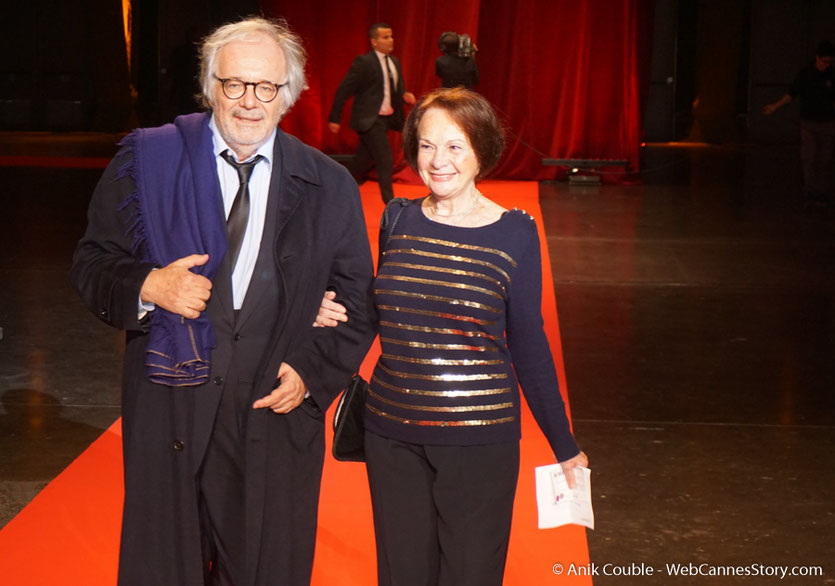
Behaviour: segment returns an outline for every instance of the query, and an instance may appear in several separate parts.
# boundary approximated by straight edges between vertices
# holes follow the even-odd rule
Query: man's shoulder
[[[133,165],[131,174],[136,174],[139,168],[152,169],[155,174],[175,169],[180,166],[181,154],[185,149],[194,152],[201,151],[211,139],[208,123],[209,116],[206,112],[176,117],[174,122],[160,126],[137,128],[122,139],[119,144],[120,148],[113,160],[125,162],[135,158],[138,162]]]
[[[368,66],[369,64],[373,65],[374,63],[378,61],[375,51],[370,51],[370,52],[356,56],[353,62],[353,66]]]
[[[300,176],[304,179],[316,182],[324,175],[329,177],[346,175],[350,177],[345,168],[316,148],[306,144],[296,137],[279,129],[276,137],[281,149],[283,165],[289,173]]]
[[[325,164],[332,163],[336,164],[333,160],[318,149],[305,143],[293,135],[278,129],[275,140],[279,141],[284,156],[299,157],[308,159],[312,162]]]
[[[184,136],[190,134],[199,134],[204,126],[208,123],[209,115],[205,112],[179,116],[172,122],[159,126],[138,128],[131,132],[125,140],[130,141],[130,139],[157,142],[163,143],[168,142],[181,142]]]

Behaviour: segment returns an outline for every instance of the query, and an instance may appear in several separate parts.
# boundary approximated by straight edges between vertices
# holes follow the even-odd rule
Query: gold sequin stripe
[[[516,420],[515,416],[506,417],[497,419],[483,419],[455,421],[421,420],[407,419],[395,416],[375,408],[366,402],[366,408],[370,411],[375,414],[391,420],[406,424],[422,426],[449,427],[483,426],[508,423]]]
[[[495,411],[514,407],[514,402],[508,402],[496,404],[461,406],[433,406],[413,405],[392,401],[381,396],[369,389],[369,395],[379,401],[389,405],[407,410],[422,411],[442,413],[461,413],[481,411]]]
[[[508,387],[493,389],[463,390],[432,391],[428,390],[407,389],[402,387],[394,386],[383,381],[374,375],[371,380],[382,387],[401,394],[452,398],[465,397],[486,396],[510,393],[512,388]]]
[[[415,364],[442,366],[481,366],[503,364],[503,359],[486,360],[476,359],[465,359],[453,360],[437,358],[433,358],[423,359],[383,353],[381,356],[387,359]]]
[[[415,277],[395,275],[378,274],[377,280],[384,279],[430,285],[459,289],[469,290],[484,294],[504,301],[504,297],[498,292],[476,286],[463,283],[458,283],[445,281],[426,279]]]
[[[493,340],[497,340],[497,337],[486,332],[478,330],[473,331],[445,328],[437,328],[421,326],[385,321],[380,321],[378,325],[398,329],[430,333],[457,335],[467,337],[484,337]]]
[[[492,326],[496,324],[496,321],[482,319],[468,316],[411,308],[398,306],[382,305],[377,305],[377,310],[400,312],[452,320],[468,322],[486,326]]]
[[[493,248],[483,247],[438,239],[409,235],[393,235],[391,239],[399,239],[416,241],[466,250],[470,250],[487,253],[494,254],[504,259],[508,262],[515,268],[518,264],[507,253],[501,250]]]
[[[457,350],[483,352],[498,352],[498,348],[494,346],[478,346],[459,344],[435,344],[410,341],[394,339],[386,337],[381,337],[381,341],[397,345],[402,345],[414,348],[436,349],[445,350]]]
[[[487,267],[497,272],[510,283],[511,281],[510,276],[502,269],[493,263],[490,262],[457,255],[449,255],[429,252],[417,249],[409,248],[404,249],[391,249],[384,251],[383,256],[386,257],[392,254],[409,254],[431,258],[474,264]]]
[[[448,268],[431,265],[425,265],[409,263],[391,262],[385,262],[384,267],[393,267],[432,272],[437,272],[459,276],[463,276],[485,280],[495,285],[501,289],[503,293],[507,293],[504,284],[500,281],[483,273]]]
[[[373,294],[386,294],[420,299],[428,301],[435,301],[455,305],[461,305],[494,313],[502,313],[502,309],[493,307],[473,301],[459,299],[447,297],[408,292],[406,291],[382,289],[375,289]]]
[[[452,382],[459,381],[490,380],[499,380],[508,378],[507,373],[481,373],[469,375],[459,374],[423,375],[419,374],[402,372],[390,370],[381,363],[378,363],[379,368],[390,375],[402,378],[407,378],[423,380]]]

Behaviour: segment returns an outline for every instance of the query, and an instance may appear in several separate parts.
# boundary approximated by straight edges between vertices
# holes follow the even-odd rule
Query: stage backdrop
[[[629,159],[632,173],[638,171],[644,97],[649,67],[653,0],[305,0],[260,0],[265,16],[282,17],[301,35],[309,53],[308,90],[282,123],[282,128],[328,153],[352,153],[358,139],[348,127],[349,102],[343,113],[341,134],[333,135],[327,130],[327,118],[336,89],[355,56],[371,50],[366,32],[371,24],[381,21],[392,25],[395,41],[394,53],[401,61],[408,90],[419,96],[439,86],[433,63],[440,53],[436,42],[444,30],[469,34],[479,47],[477,59],[482,81],[475,89],[493,102],[509,131],[507,153],[493,176],[511,179],[554,179],[557,169],[540,165],[542,157]],[[397,174],[401,181],[415,181],[415,176],[406,169]],[[399,136],[395,136],[392,145],[399,148]],[[403,165],[397,148],[396,160]]]

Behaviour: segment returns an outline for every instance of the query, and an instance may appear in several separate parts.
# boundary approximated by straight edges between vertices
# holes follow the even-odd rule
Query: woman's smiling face
[[[475,179],[479,171],[479,163],[475,152],[465,132],[449,115],[444,109],[430,107],[422,116],[418,129],[418,147],[417,164],[419,175],[434,196],[440,199],[449,199],[472,193]]]

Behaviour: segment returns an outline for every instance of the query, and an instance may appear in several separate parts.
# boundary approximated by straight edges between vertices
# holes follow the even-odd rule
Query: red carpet
[[[3,583],[18,586],[107,586],[115,584],[122,494],[121,425],[118,421],[46,488],[0,532],[0,575]],[[375,583],[375,557],[369,493],[363,464],[337,462],[328,457],[325,464],[313,585],[318,586],[368,586]],[[552,584],[591,584],[590,577],[556,576],[551,569],[556,563],[586,565],[589,558],[584,528],[574,526],[545,530],[537,530],[533,467],[553,462],[553,455],[529,412],[524,408],[521,468],[505,582],[509,586]],[[566,381],[548,256],[537,197],[539,188],[535,182],[486,182],[480,186],[483,193],[507,208],[518,207],[536,217],[543,246],[543,315],[561,381]],[[367,183],[361,190],[375,259],[378,227],[382,206],[376,183]],[[395,185],[396,196],[417,197],[426,193],[423,186]],[[375,343],[361,371],[368,378],[380,349]],[[331,421],[332,409],[326,419]]]

